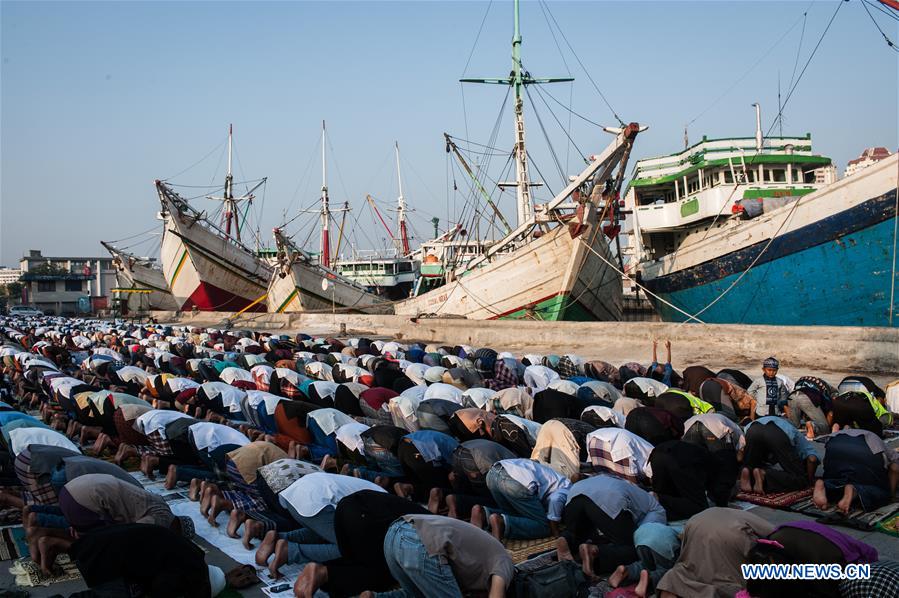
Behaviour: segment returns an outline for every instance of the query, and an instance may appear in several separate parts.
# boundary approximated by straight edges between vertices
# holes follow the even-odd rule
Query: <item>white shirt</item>
[[[243,398],[247,396],[244,391],[228,384],[216,381],[217,382],[206,382],[201,387],[209,399],[220,397],[223,405],[230,412],[235,413],[240,411]]]
[[[587,444],[589,448],[592,443],[597,443],[608,451],[613,461],[617,462],[627,458],[636,469],[641,471],[648,477],[652,478],[652,473],[649,458],[654,446],[639,436],[621,428],[601,428],[587,434]]]
[[[342,425],[336,430],[336,439],[351,450],[355,450],[361,453],[364,453],[363,447],[364,443],[360,435],[371,427],[367,425],[357,422],[353,422]]]
[[[32,445],[43,445],[60,447],[79,453],[81,452],[79,448],[63,435],[56,431],[44,428],[23,428],[15,429],[9,432],[10,442],[10,449],[13,455],[17,455],[22,450]]]
[[[166,380],[166,384],[173,392],[178,393],[189,389],[196,388],[200,386],[195,380],[185,377],[171,377]]]
[[[143,414],[137,418],[134,425],[135,429],[146,435],[159,431],[164,438],[165,434],[165,427],[170,423],[178,419],[191,417],[185,413],[169,410],[152,410]]]
[[[462,399],[463,391],[452,385],[438,382],[428,386],[424,394],[424,400],[437,399],[447,400],[460,405],[462,404]]]
[[[260,403],[265,402],[265,410],[268,415],[274,415],[276,407],[279,402],[287,399],[267,392],[256,390],[247,390],[247,402],[255,409]]]
[[[223,369],[219,376],[220,380],[228,384],[230,384],[236,380],[251,382],[253,381],[252,374],[248,371],[238,367],[228,367]]]
[[[209,422],[200,422],[189,426],[189,435],[192,437],[194,446],[199,450],[213,451],[220,446],[230,444],[241,446],[249,444],[250,440],[241,432],[226,425]]]
[[[745,448],[745,437],[741,427],[723,415],[716,413],[706,413],[692,416],[684,424],[685,433],[696,423],[702,423],[716,438],[721,439],[729,434],[733,434],[735,448],[738,450]]]
[[[355,421],[349,416],[336,409],[331,408],[315,409],[307,414],[307,420],[314,420],[325,435],[329,435],[333,433],[340,427],[344,425]]]
[[[383,488],[371,482],[350,476],[320,472],[306,475],[298,479],[280,493],[279,498],[281,504],[300,517],[313,517],[328,506],[336,507],[337,503],[346,496],[362,490],[372,490],[380,492],[386,492]]]
[[[581,419],[585,413],[590,412],[596,413],[601,418],[607,421],[611,420],[614,421],[615,425],[620,428],[624,428],[626,420],[626,417],[621,413],[605,406],[593,405],[584,409],[581,415]]]
[[[118,378],[126,382],[136,382],[142,384],[144,383],[148,377],[147,371],[135,366],[125,366],[115,371]]]
[[[553,370],[545,366],[539,365],[530,365],[525,369],[524,376],[524,381],[527,386],[538,391],[548,388],[551,383],[561,379],[559,374]]]
[[[462,393],[464,397],[469,397],[478,409],[483,409],[496,393],[496,391],[488,388],[476,387],[467,390]]]
[[[635,383],[648,397],[657,397],[668,390],[668,386],[661,382],[647,377],[636,377],[627,381],[627,383]]]

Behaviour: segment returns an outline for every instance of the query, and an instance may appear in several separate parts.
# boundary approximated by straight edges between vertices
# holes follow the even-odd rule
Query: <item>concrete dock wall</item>
[[[402,316],[381,316],[346,314],[245,314],[230,321],[233,329],[247,328],[282,333],[307,332],[311,334],[338,333],[344,324],[347,334],[389,336],[404,340],[491,347],[510,350],[532,348],[536,351],[572,351],[590,358],[601,358],[614,363],[630,360],[646,361],[653,339],[671,339],[677,363],[704,363],[710,366],[738,363],[754,363],[772,354],[791,370],[871,372],[889,378],[899,377],[899,329],[848,327],[793,327],[681,324],[646,322],[592,322],[475,321],[462,319],[412,319]],[[185,313],[153,312],[158,321],[216,327],[233,314],[218,312],[201,312],[195,316]]]

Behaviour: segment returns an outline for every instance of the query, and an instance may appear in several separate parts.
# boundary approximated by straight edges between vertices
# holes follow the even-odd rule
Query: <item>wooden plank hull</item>
[[[344,311],[371,313],[392,313],[392,305],[383,299],[356,286],[347,283],[338,276],[329,273],[315,266],[301,262],[296,262],[290,266],[289,272],[275,271],[269,284],[267,301],[269,313],[298,312],[326,312],[336,308]],[[329,287],[326,291],[322,289],[322,281],[326,277]]]
[[[165,223],[161,247],[161,258],[163,273],[179,310],[186,311],[195,307],[201,311],[238,311],[246,307],[264,294],[271,275],[271,268],[252,253],[195,223],[191,223],[174,209],[169,209],[165,217]],[[253,307],[251,311],[265,311],[266,305],[264,301]]]
[[[620,320],[622,316],[622,290],[619,275],[592,251],[597,252],[612,263],[608,240],[596,224],[592,224],[577,237],[572,237],[567,226],[559,226],[510,253],[497,256],[490,262],[465,274],[460,278],[428,292],[396,304],[395,311],[398,315],[430,315],[476,319],[586,320]]]

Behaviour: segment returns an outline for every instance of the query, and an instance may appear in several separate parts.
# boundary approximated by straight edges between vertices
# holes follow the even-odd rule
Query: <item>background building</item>
[[[872,148],[866,148],[858,158],[849,161],[846,169],[844,175],[846,177],[850,176],[858,171],[890,156],[891,152],[887,148],[881,147],[874,147]]]
[[[0,267],[0,285],[5,285],[14,282],[18,281],[22,273],[19,268],[12,268]]]
[[[111,257],[55,257],[43,256],[40,250],[31,250],[20,260],[21,281],[24,286],[22,300],[24,304],[31,305],[49,314],[72,314],[98,311],[111,305],[111,290],[116,284],[115,271]]]

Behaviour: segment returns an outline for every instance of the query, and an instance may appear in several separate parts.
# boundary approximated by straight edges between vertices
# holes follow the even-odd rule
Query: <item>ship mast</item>
[[[329,201],[327,182],[326,155],[326,133],[325,122],[323,119],[322,124],[322,176],[321,199],[321,265],[327,268],[330,268],[330,250],[329,227],[330,216]]]
[[[574,78],[534,78],[522,68],[521,53],[522,38],[520,33],[519,0],[514,1],[514,30],[512,42],[512,56],[513,68],[509,77],[497,79],[462,78],[461,82],[509,85],[513,87],[514,93],[515,143],[516,179],[515,183],[500,183],[500,186],[516,186],[518,226],[533,218],[533,204],[531,194],[531,187],[540,185],[530,181],[528,171],[528,160],[525,142],[525,128],[523,106],[523,93],[525,85],[559,82],[572,82]]]
[[[398,197],[397,208],[400,237],[402,255],[407,256],[410,252],[405,213],[406,213],[406,205],[403,191],[400,167],[400,159],[399,155],[398,142],[395,142],[395,149],[398,183],[399,193]]]
[[[226,218],[225,228],[226,235],[231,236],[231,226],[236,214],[236,205],[233,196],[232,185],[233,187],[232,162],[232,146],[233,124],[229,124],[228,151],[228,163],[224,189],[224,196],[225,220]],[[239,227],[236,227],[236,238],[240,242]]]

